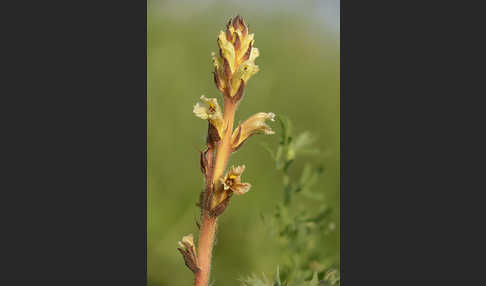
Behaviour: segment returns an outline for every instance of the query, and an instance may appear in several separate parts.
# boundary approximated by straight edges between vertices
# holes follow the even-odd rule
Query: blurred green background
[[[255,45],[260,51],[260,56],[256,61],[261,70],[248,82],[245,95],[237,114],[237,120],[243,120],[257,112],[272,112],[285,115],[291,119],[295,132],[310,131],[318,138],[316,145],[321,151],[320,155],[297,159],[294,167],[297,171],[306,160],[316,164],[322,163],[326,171],[316,190],[324,195],[325,203],[335,208],[332,219],[337,229],[320,242],[319,249],[339,262],[339,79],[339,1],[148,1],[147,5],[147,123],[148,140],[147,177],[148,181],[147,200],[147,257],[148,285],[192,285],[193,278],[176,248],[181,236],[190,233],[198,234],[194,220],[199,219],[199,210],[195,205],[203,185],[203,178],[199,168],[199,151],[204,146],[207,123],[191,114],[194,106],[201,94],[222,99],[213,84],[210,52],[217,51],[216,38],[229,18],[239,13],[249,25],[251,32],[255,33]],[[278,134],[273,136],[260,135],[251,138],[231,159],[230,164],[245,164],[247,168],[243,177],[254,186],[249,193],[232,199],[229,207],[219,220],[218,238],[213,258],[212,279],[216,281],[215,285],[239,285],[238,278],[254,273],[272,275],[279,263],[279,248],[273,238],[266,233],[260,215],[270,213],[282,197],[282,184],[280,174],[275,170],[273,161],[261,145],[264,141],[274,148],[278,143]],[[279,133],[278,124],[272,123],[273,128]]]

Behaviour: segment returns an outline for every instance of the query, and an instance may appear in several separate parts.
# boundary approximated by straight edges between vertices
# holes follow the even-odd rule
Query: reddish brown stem
[[[198,243],[198,265],[200,270],[195,274],[195,286],[207,286],[209,280],[212,254],[212,250],[214,242],[216,229],[217,225],[217,218],[209,216],[208,212],[205,210],[203,210],[203,214],[201,230]]]
[[[207,166],[205,178],[205,184],[206,182],[204,198],[202,209],[208,208],[208,204],[207,204],[210,199],[213,187],[212,174],[213,174],[214,166],[213,158],[214,156],[214,147],[212,146],[208,146],[207,161]],[[201,212],[201,218],[202,216],[203,212],[202,214]]]
[[[234,116],[236,109],[236,105],[225,99],[224,118],[227,128],[222,139],[217,145],[214,163],[211,157],[213,157],[212,148],[208,154],[208,159],[209,173],[206,177],[206,190],[204,206],[202,212],[202,222],[198,244],[198,266],[200,270],[195,273],[194,286],[207,286],[209,281],[211,264],[212,253],[217,225],[217,217],[210,216],[209,213],[211,193],[213,191],[214,183],[222,176],[230,155],[231,155],[231,137],[233,129]]]

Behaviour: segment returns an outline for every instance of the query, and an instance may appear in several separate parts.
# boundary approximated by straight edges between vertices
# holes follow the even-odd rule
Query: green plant
[[[324,203],[322,195],[313,191],[318,185],[324,170],[323,166],[313,166],[309,163],[305,164],[301,171],[298,179],[291,175],[290,170],[295,160],[301,155],[318,154],[319,150],[313,148],[311,144],[315,141],[310,132],[304,132],[292,138],[291,123],[286,117],[277,116],[281,126],[280,141],[275,151],[267,145],[263,145],[275,162],[275,168],[282,174],[282,201],[276,205],[274,213],[267,215],[262,215],[262,219],[271,235],[278,238],[281,247],[282,261],[277,270],[273,281],[268,280],[265,276],[259,277],[254,275],[240,280],[243,286],[271,286],[283,285],[287,286],[310,285],[339,285],[340,281],[339,267],[332,257],[324,257],[316,251],[318,245],[322,237],[335,230],[335,224],[330,217],[333,210]],[[321,274],[321,280],[318,282],[318,274]]]

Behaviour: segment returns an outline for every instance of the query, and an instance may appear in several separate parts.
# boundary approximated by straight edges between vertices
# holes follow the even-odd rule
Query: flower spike
[[[206,146],[200,152],[200,168],[204,176],[205,184],[204,190],[199,193],[199,201],[196,205],[201,208],[201,224],[197,223],[200,232],[198,242],[197,256],[192,234],[186,236],[179,242],[180,248],[177,248],[184,258],[185,264],[195,273],[194,286],[207,286],[210,279],[211,254],[214,243],[218,219],[226,210],[233,195],[241,195],[247,193],[251,187],[251,183],[243,182],[241,177],[246,165],[232,166],[227,170],[229,160],[233,152],[237,150],[251,136],[258,133],[274,134],[273,130],[264,122],[268,119],[274,121],[275,113],[258,113],[250,117],[243,123],[234,128],[235,115],[239,105],[244,96],[246,87],[250,78],[259,71],[259,67],[254,63],[261,53],[254,45],[254,36],[241,16],[236,16],[228,21],[224,30],[219,33],[217,39],[218,49],[211,54],[214,67],[212,78],[217,89],[222,93],[224,102],[224,116],[216,98],[207,98],[203,95],[193,109],[193,113],[198,117],[208,121],[208,128]]]
[[[229,21],[224,32],[220,31],[217,42],[219,47],[219,54],[212,52],[213,63],[215,67],[215,79],[216,87],[227,96],[232,97],[237,93],[242,82],[246,83],[250,77],[259,71],[259,67],[255,64],[255,60],[259,55],[259,50],[253,46],[254,42],[254,34],[250,34],[247,26],[240,15]]]

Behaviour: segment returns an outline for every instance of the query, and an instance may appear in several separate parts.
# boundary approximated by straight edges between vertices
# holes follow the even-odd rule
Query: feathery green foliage
[[[322,235],[326,235],[335,230],[335,224],[330,217],[333,209],[326,205],[321,195],[313,191],[324,173],[324,168],[320,166],[314,166],[309,163],[305,164],[301,171],[298,179],[290,175],[291,164],[303,154],[318,154],[319,150],[311,147],[315,140],[309,132],[304,132],[295,137],[292,136],[291,123],[289,119],[281,115],[277,117],[281,127],[279,146],[274,150],[267,145],[263,145],[275,162],[275,168],[281,172],[283,186],[282,190],[283,196],[282,201],[276,205],[274,213],[267,215],[262,215],[262,219],[272,235],[277,237],[281,247],[282,263],[277,269],[274,281],[270,282],[265,276],[261,278],[254,275],[241,280],[243,286],[262,286],[266,285],[279,286],[306,285],[310,286],[325,285],[339,285],[339,267],[332,257],[324,257],[315,251]],[[318,208],[307,207],[310,201],[318,202]],[[322,280],[318,281],[318,273],[322,273]]]

